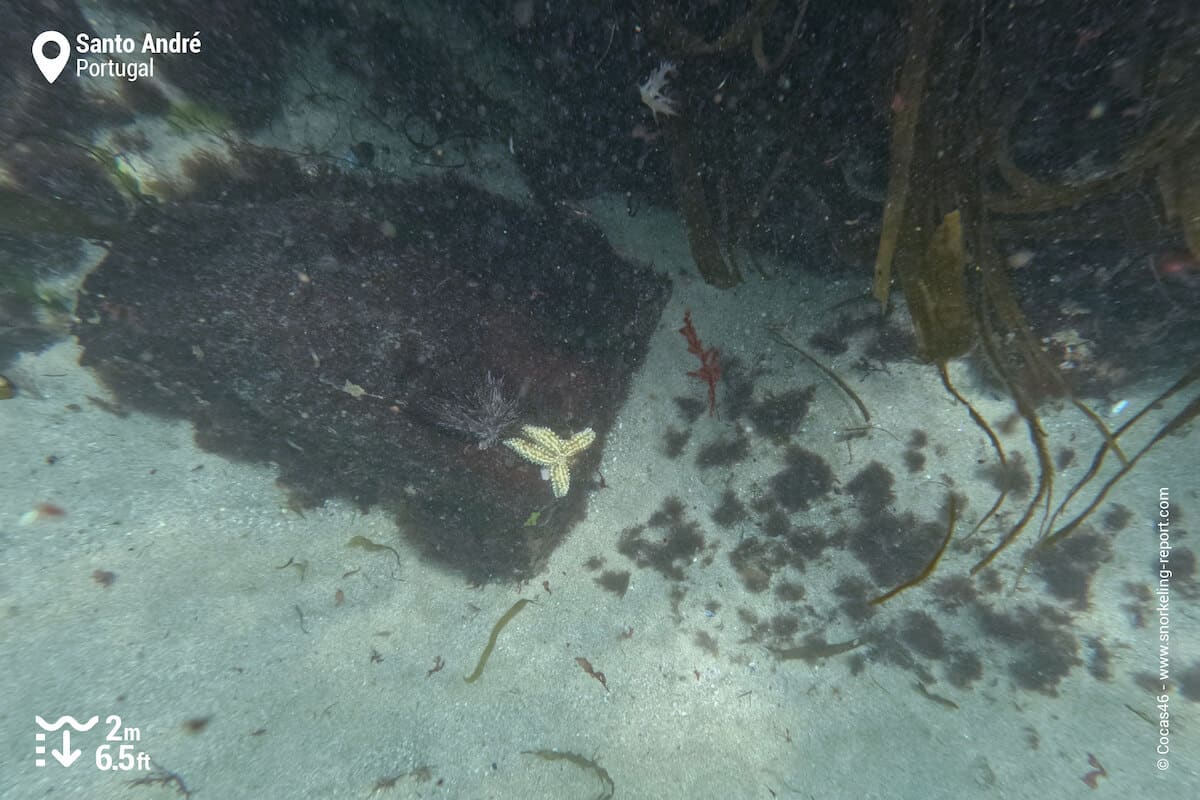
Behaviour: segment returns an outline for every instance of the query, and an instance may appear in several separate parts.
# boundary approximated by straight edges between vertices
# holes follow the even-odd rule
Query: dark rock
[[[584,513],[588,478],[600,458],[602,445],[668,295],[666,280],[615,255],[597,229],[573,217],[532,209],[451,179],[392,185],[334,173],[308,177],[289,159],[261,156],[247,159],[222,181],[212,175],[191,200],[145,209],[85,284],[78,309],[82,364],[94,368],[124,406],[192,420],[200,446],[230,457],[277,465],[284,485],[312,504],[337,495],[364,507],[380,503],[393,512],[424,553],[481,580],[529,576]],[[485,448],[440,424],[431,409],[486,382],[488,373],[498,377],[519,405],[519,422],[550,427],[563,437],[590,426],[599,439],[577,459],[568,496],[556,502],[538,469],[502,445]]]

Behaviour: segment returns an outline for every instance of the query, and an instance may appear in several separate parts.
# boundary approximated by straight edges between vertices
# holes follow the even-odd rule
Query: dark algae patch
[[[877,461],[872,461],[846,484],[846,489],[858,502],[861,512],[866,515],[873,515],[884,511],[895,499],[893,488],[895,481],[891,472]]]
[[[740,434],[724,435],[702,446],[697,453],[696,464],[703,468],[709,468],[733,465],[742,461],[750,455],[751,447],[748,437]]]
[[[907,512],[902,514],[882,513],[864,520],[849,531],[849,548],[867,568],[875,582],[882,587],[890,588],[920,573],[937,550],[946,533],[946,527],[933,522],[922,522],[913,514]]]
[[[754,425],[757,432],[779,443],[785,442],[788,437],[797,433],[806,416],[814,394],[813,387],[786,390],[778,394],[769,395],[749,409],[747,416]]]
[[[686,518],[682,504],[677,498],[667,497],[660,508],[652,514],[646,525],[638,525],[625,529],[620,535],[617,547],[619,553],[634,561],[640,568],[652,568],[671,579],[679,581],[684,579],[687,566],[691,564],[706,546],[705,539],[697,523]]]
[[[1034,609],[1020,608],[1007,613],[984,608],[980,610],[980,620],[984,632],[994,639],[1012,654],[1008,672],[1019,687],[1055,696],[1059,682],[1068,675],[1072,668],[1083,663],[1078,654],[1079,643],[1074,634],[1070,614],[1043,604]]]
[[[711,518],[718,524],[727,528],[747,518],[748,514],[745,507],[738,498],[736,493],[732,490],[727,490],[723,493],[721,503],[712,511]]]
[[[623,598],[628,589],[631,577],[631,573],[627,571],[621,571],[605,570],[595,579],[595,583],[606,590],[616,594],[619,598]]]
[[[833,486],[834,478],[832,471],[826,462],[818,454],[794,445],[788,447],[785,453],[786,468],[769,479],[770,488],[781,506],[792,512],[809,508],[811,504],[825,496]]]
[[[1032,558],[1034,571],[1043,581],[1046,589],[1052,596],[1069,603],[1075,610],[1086,610],[1089,606],[1089,598],[1092,579],[1100,567],[1113,558],[1111,537],[1097,532],[1089,528],[1067,539],[1052,550],[1036,550]]]

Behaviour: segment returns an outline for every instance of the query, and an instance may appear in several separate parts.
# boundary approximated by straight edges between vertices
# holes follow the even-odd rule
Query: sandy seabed
[[[828,307],[866,288],[860,282],[753,278],[734,291],[709,290],[696,276],[676,217],[650,209],[631,221],[618,198],[597,198],[589,210],[618,251],[669,272],[676,286],[627,403],[603,445],[603,489],[577,479],[572,491],[590,491],[589,512],[535,580],[475,587],[418,557],[389,517],[334,501],[300,515],[291,511],[269,465],[234,464],[196,448],[187,423],[113,412],[71,340],[20,360],[11,373],[26,390],[0,406],[0,748],[0,795],[6,798],[62,797],[363,798],[373,797],[922,798],[1083,796],[1095,760],[1106,772],[1097,785],[1135,796],[1181,797],[1200,785],[1189,731],[1197,727],[1196,703],[1175,694],[1170,701],[1174,748],[1168,770],[1157,769],[1158,709],[1145,679],[1158,673],[1157,604],[1132,590],[1154,588],[1159,490],[1167,486],[1179,520],[1174,544],[1186,547],[1186,517],[1197,496],[1196,451],[1183,436],[1166,439],[1112,494],[1095,521],[1118,504],[1129,511],[1124,529],[1103,532],[1113,551],[1093,576],[1087,609],[1076,609],[1034,574],[1014,580],[1041,517],[996,564],[1001,587],[980,600],[993,609],[1069,614],[1076,664],[1047,692],[1025,687],[1017,677],[1024,647],[984,631],[977,613],[948,610],[929,588],[939,578],[962,576],[1004,529],[990,523],[967,552],[952,546],[930,583],[900,594],[865,621],[846,613],[837,587],[848,575],[870,580],[850,551],[832,546],[803,567],[779,570],[761,592],[728,557],[745,539],[764,536],[758,514],[721,526],[710,517],[728,491],[751,507],[784,465],[785,447],[720,414],[695,420],[681,456],[667,457],[663,433],[690,428],[673,398],[705,396],[678,329],[688,308],[706,345],[761,370],[756,397],[814,385],[813,406],[790,441],[826,459],[838,487],[790,521],[834,534],[854,524],[844,486],[873,460],[896,476],[894,510],[936,521],[950,485],[966,499],[959,530],[968,531],[997,495],[980,466],[994,458],[986,438],[925,365],[901,360],[880,371],[857,372],[858,345],[828,363],[851,383],[872,413],[872,431],[848,437],[863,422],[843,392],[768,335],[768,326],[783,324],[797,343],[831,322]],[[622,532],[649,520],[673,496],[706,540],[704,550],[674,578],[618,553]],[[948,652],[975,654],[982,673],[961,687],[948,680],[935,652],[904,666],[869,649],[876,636],[893,641],[919,611],[934,617]],[[1083,474],[1100,438],[1078,411],[1047,408],[1043,421],[1053,449],[1069,445],[1079,456],[1055,476],[1057,498]],[[71,741],[82,753],[73,766],[37,765],[37,716],[100,720]],[[1171,596],[1171,658],[1178,671],[1198,662],[1195,583],[1180,581]],[[861,641],[855,650],[817,659],[785,658],[760,632],[790,625],[832,643]],[[748,456],[728,468],[697,465],[698,449],[739,427],[752,444]],[[1013,412],[1010,403],[953,364],[950,373],[994,425]],[[521,598],[531,600],[503,630],[478,682],[466,683],[497,620]],[[95,754],[112,730],[111,755],[125,747],[134,769],[99,771]],[[913,429],[927,432],[927,463],[911,472],[904,461]],[[1002,441],[1036,475],[1027,432],[1017,425]],[[1178,376],[1128,390],[1130,410],[1145,403]],[[623,596],[598,581],[604,571],[631,573]],[[372,551],[346,546],[358,535],[395,549]],[[1029,495],[1007,501],[1010,524]],[[1106,415],[1114,398],[1084,400]],[[29,514],[47,502],[66,514]],[[57,732],[46,735],[47,750],[62,746]]]

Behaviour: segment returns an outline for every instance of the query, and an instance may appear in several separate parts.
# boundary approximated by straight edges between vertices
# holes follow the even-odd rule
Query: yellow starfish
[[[553,493],[556,498],[561,498],[567,495],[570,484],[570,464],[574,457],[591,445],[596,437],[592,428],[587,428],[566,439],[559,438],[551,429],[525,424],[522,428],[523,438],[506,439],[503,443],[528,461],[547,469]]]

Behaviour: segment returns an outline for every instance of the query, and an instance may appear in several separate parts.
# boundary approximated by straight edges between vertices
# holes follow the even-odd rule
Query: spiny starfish
[[[567,439],[563,439],[547,428],[529,425],[523,425],[522,430],[523,438],[506,439],[503,443],[528,461],[547,469],[553,493],[556,498],[561,498],[567,495],[570,485],[570,464],[574,457],[591,445],[595,438],[595,433],[590,427],[578,432]]]

